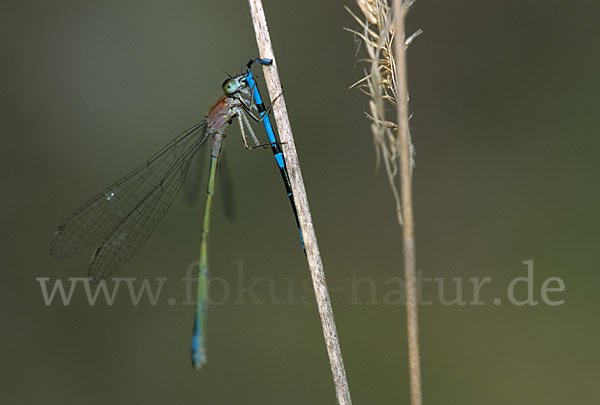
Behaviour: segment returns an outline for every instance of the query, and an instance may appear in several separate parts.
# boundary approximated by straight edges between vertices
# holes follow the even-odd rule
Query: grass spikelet
[[[386,107],[396,107],[397,99],[396,69],[394,55],[394,20],[391,8],[387,0],[355,0],[364,18],[361,18],[348,7],[345,8],[360,26],[360,30],[347,29],[358,37],[364,45],[368,56],[358,60],[367,64],[364,73],[364,77],[353,84],[350,88],[357,88],[369,97],[369,111],[364,113],[370,121],[378,166],[383,162],[395,202],[398,221],[402,224],[401,200],[399,190],[399,156],[398,127],[397,123],[386,119]],[[405,41],[405,46],[409,45],[412,40],[422,32],[419,30]],[[411,141],[411,167],[414,167],[414,148]],[[404,3],[404,15],[415,0]]]

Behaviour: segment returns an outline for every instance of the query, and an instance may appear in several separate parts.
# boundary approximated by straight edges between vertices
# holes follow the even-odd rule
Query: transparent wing
[[[206,159],[209,154],[209,148],[200,151],[192,158],[187,162],[186,175],[183,185],[183,191],[187,201],[195,204],[201,191],[206,192],[202,187],[205,179]],[[217,176],[218,174],[219,192],[220,198],[226,217],[230,219],[235,218],[235,203],[231,171],[228,162],[226,150],[223,149],[219,159]]]
[[[181,134],[148,160],[145,164],[132,171],[86,203],[61,223],[52,238],[50,248],[52,256],[57,259],[67,258],[101,240],[106,238],[101,248],[111,241],[116,242],[113,236],[118,238],[129,237],[137,240],[136,232],[146,232],[145,240],[161,218],[179,189],[184,173],[185,162],[202,146],[206,139],[205,131],[206,123],[202,121]],[[129,233],[124,233],[123,224],[129,224]],[[156,206],[153,212],[145,212],[145,208]],[[137,249],[127,253],[127,258],[131,256]],[[137,227],[129,223],[139,221]],[[138,216],[143,213],[150,218]],[[151,222],[153,228],[147,228]],[[124,257],[126,252],[122,252],[121,257]],[[168,203],[164,206],[167,199]]]
[[[202,173],[205,173],[206,162],[206,158],[209,153],[209,148],[205,148],[194,155],[186,164],[186,172],[187,174],[183,186],[183,190],[186,200],[191,203],[195,203],[197,200],[202,188],[203,178]]]
[[[221,200],[225,214],[228,219],[233,219],[235,216],[235,201],[234,190],[231,171],[228,162],[226,151],[223,148],[218,164],[218,170],[220,189]]]
[[[140,203],[119,223],[114,231],[104,240],[102,244],[94,253],[88,268],[88,275],[94,283],[106,278],[116,271],[135,254],[147,239],[165,214],[179,191],[186,175],[186,160],[192,157],[204,140],[204,138],[194,145],[188,156],[184,155],[162,179],[154,179],[158,181],[154,187]]]

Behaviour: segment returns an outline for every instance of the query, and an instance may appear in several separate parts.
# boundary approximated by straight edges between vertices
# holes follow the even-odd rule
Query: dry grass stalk
[[[260,57],[272,59],[274,64],[264,69],[265,79],[271,100],[279,100],[272,103],[273,111],[284,153],[286,165],[290,175],[290,181],[294,195],[294,201],[299,217],[306,254],[313,283],[314,290],[333,377],[337,400],[339,405],[351,405],[351,398],[334,318],[333,312],[318,244],[309,206],[294,140],[278,73],[277,65],[261,0],[249,0],[249,4]]]
[[[406,65],[406,49],[413,39],[420,34],[420,30],[406,39],[404,32],[406,14],[415,0],[393,0],[393,11],[386,0],[356,0],[364,17],[364,21],[347,8],[348,11],[362,27],[362,32],[351,30],[363,41],[369,57],[363,61],[369,63],[369,69],[365,71],[365,77],[354,84],[370,97],[368,118],[370,118],[378,162],[383,161],[395,201],[398,220],[402,227],[406,297],[407,326],[411,405],[422,405],[422,396],[418,330],[417,286],[416,277],[416,253],[414,235],[414,220],[412,204],[412,170],[414,166],[414,148],[410,139],[409,127],[407,74]],[[385,117],[385,108],[388,104],[396,108],[396,122],[390,122]]]

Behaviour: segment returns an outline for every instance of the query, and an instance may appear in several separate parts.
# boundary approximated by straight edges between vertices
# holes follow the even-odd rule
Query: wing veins
[[[51,241],[50,249],[52,256],[58,259],[67,258],[86,248],[99,240],[105,239],[125,217],[155,190],[156,184],[156,177],[160,176],[162,181],[168,177],[191,153],[196,151],[205,141],[207,137],[203,130],[199,138],[191,142],[189,136],[205,128],[206,122],[202,122],[196,124],[178,136],[150,158],[146,163],[136,168],[88,201],[63,221],[59,226]],[[168,151],[173,151],[173,156],[167,155]],[[184,147],[183,153],[177,148]]]

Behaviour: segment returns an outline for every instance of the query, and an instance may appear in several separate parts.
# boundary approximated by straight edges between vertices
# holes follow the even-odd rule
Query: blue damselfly
[[[211,159],[207,192],[202,225],[202,239],[200,251],[197,298],[191,350],[193,367],[200,368],[206,361],[206,329],[208,262],[208,237],[210,226],[210,218],[216,171],[222,151],[226,131],[234,119],[238,121],[245,149],[251,149],[247,139],[249,135],[256,148],[261,146],[250,124],[248,117],[256,121],[261,120],[252,113],[258,110],[253,100],[246,73],[227,79],[222,86],[225,93],[210,109],[204,119],[181,134],[154,155],[145,163],[122,178],[91,199],[62,222],[53,236],[50,245],[51,255],[57,259],[65,259],[97,243],[101,244],[94,252],[88,267],[88,275],[91,281],[96,283],[108,277],[118,270],[132,257],[148,238],[166,212],[178,193],[190,168],[190,163],[208,139],[212,137]]]

